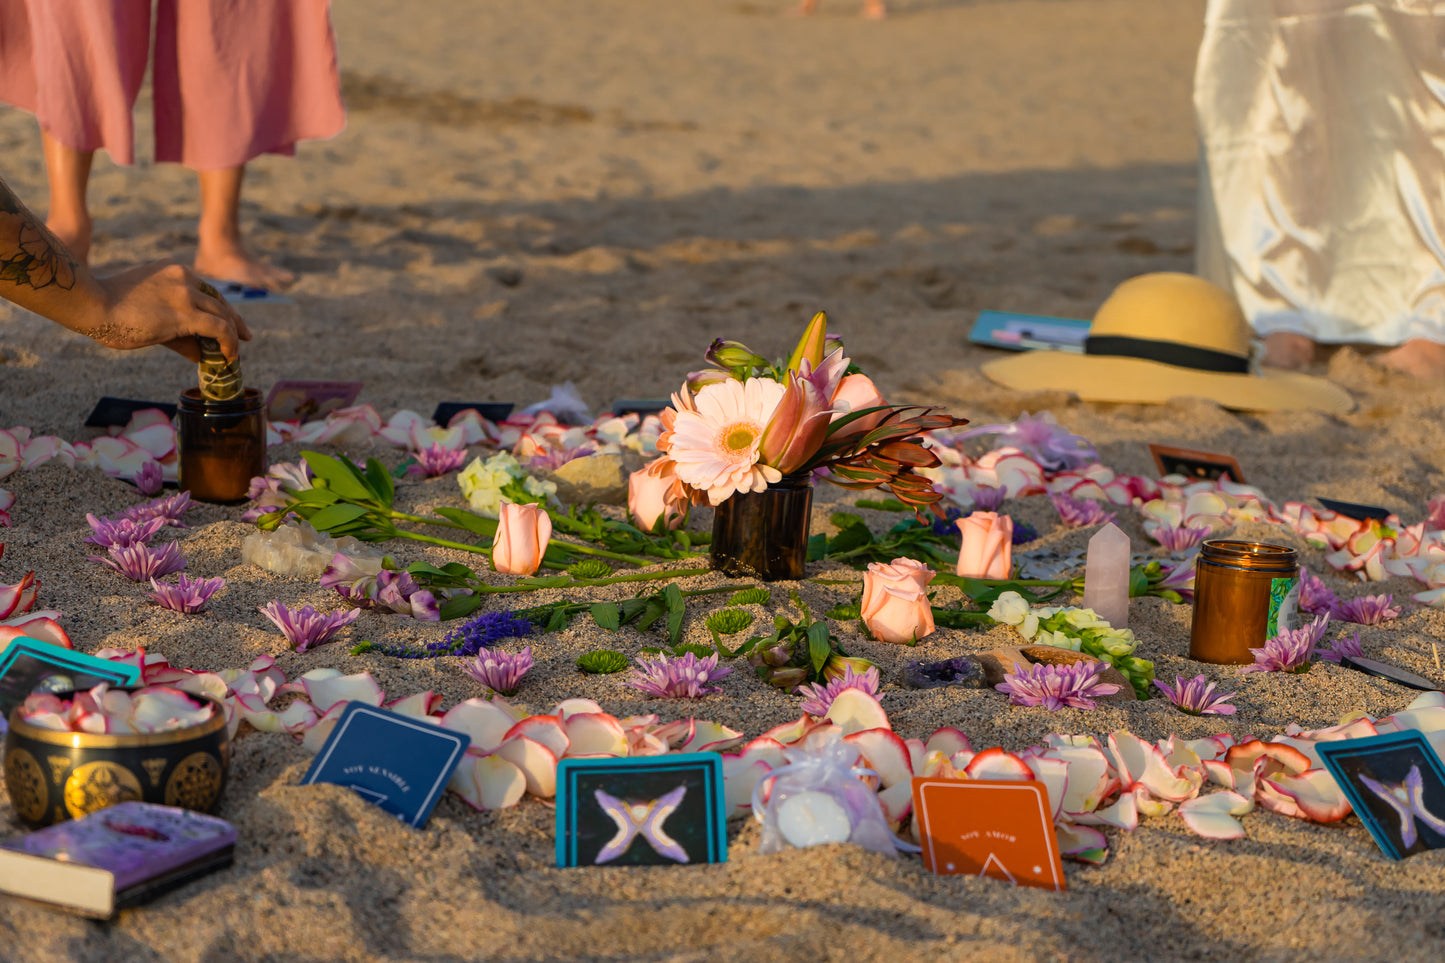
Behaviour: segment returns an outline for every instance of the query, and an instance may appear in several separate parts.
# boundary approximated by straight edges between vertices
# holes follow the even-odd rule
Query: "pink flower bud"
[[[876,640],[891,643],[908,643],[931,634],[936,629],[926,589],[936,573],[925,565],[909,558],[899,558],[888,564],[871,563],[865,573],[861,609],[862,618]]]
[[[552,524],[545,510],[537,505],[503,503],[500,507],[499,522],[493,546],[492,560],[494,568],[498,573],[521,576],[532,575],[538,570],[550,539]]]
[[[672,474],[653,471],[649,466],[634,472],[629,476],[628,497],[628,507],[632,522],[640,530],[651,532],[659,517],[665,517],[667,529],[677,529],[686,518],[688,505],[685,499],[680,504],[675,497],[676,480]]]
[[[957,524],[962,534],[962,540],[956,571],[959,576],[990,579],[1007,579],[1011,573],[1011,558],[1013,523],[1009,516],[990,512],[976,511],[958,520]]]

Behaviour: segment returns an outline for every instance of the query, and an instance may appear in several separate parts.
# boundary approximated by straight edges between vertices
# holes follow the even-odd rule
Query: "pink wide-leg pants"
[[[156,0],[153,80],[156,160],[203,170],[234,168],[263,153],[293,154],[296,141],[332,137],[344,127],[335,39],[329,16],[329,0]],[[0,99],[35,114],[43,128],[64,145],[83,152],[104,148],[118,164],[134,163],[133,106],[143,79],[151,40],[152,0],[0,0]]]

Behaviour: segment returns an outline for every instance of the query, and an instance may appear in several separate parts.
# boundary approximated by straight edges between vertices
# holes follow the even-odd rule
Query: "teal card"
[[[19,637],[0,648],[0,731],[4,730],[11,712],[34,692],[60,692],[89,689],[103,682],[118,686],[135,686],[140,684],[140,673],[136,667],[99,658],[27,637]]]
[[[1317,743],[1317,753],[1382,851],[1396,861],[1427,850],[1445,848],[1445,766],[1423,733],[1412,730],[1369,737]]]

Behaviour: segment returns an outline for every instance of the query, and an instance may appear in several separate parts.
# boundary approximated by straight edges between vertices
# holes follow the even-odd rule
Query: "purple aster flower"
[[[1082,709],[1094,709],[1096,698],[1117,693],[1121,687],[1117,684],[1101,682],[1098,677],[1107,666],[1104,662],[1081,662],[1065,666],[1046,664],[1034,664],[1019,672],[1006,674],[1004,682],[997,685],[996,689],[1009,695],[1011,704],[1022,706],[1042,706],[1054,712],[1066,707]]]
[[[331,641],[340,629],[353,622],[361,614],[359,609],[342,610],[326,614],[317,613],[311,605],[306,605],[298,610],[292,610],[279,601],[274,601],[257,609],[278,627],[298,653]]]
[[[515,654],[489,649],[478,654],[471,663],[463,666],[464,671],[487,687],[504,696],[510,696],[517,690],[523,678],[534,665],[532,648],[529,646]]]
[[[1254,664],[1243,666],[1239,671],[1244,673],[1274,671],[1298,673],[1307,671],[1315,654],[1315,649],[1330,621],[1330,615],[1319,615],[1312,623],[1296,629],[1283,631],[1268,640],[1262,648],[1250,649],[1255,659]]]
[[[181,573],[176,584],[161,583],[151,578],[151,584],[154,590],[151,597],[162,607],[185,614],[194,614],[200,612],[213,594],[225,585],[224,578],[202,579],[192,579]]]
[[[537,454],[526,460],[526,467],[530,469],[541,469],[551,471],[555,471],[570,461],[589,456],[595,453],[595,446],[588,444],[584,444],[574,448],[550,448]]]
[[[1153,532],[1153,538],[1167,551],[1173,552],[1186,550],[1200,544],[1211,532],[1210,527],[1181,527],[1162,527]]]
[[[977,510],[995,512],[1000,508],[1007,496],[1007,489],[1001,486],[978,485],[972,491],[973,507]]]
[[[1343,657],[1363,657],[1362,644],[1358,632],[1348,637],[1342,636],[1334,640],[1330,648],[1317,648],[1315,654],[1316,659],[1339,664]]]
[[[1116,513],[1107,511],[1098,501],[1083,499],[1076,499],[1064,493],[1051,493],[1049,497],[1058,511],[1063,522],[1068,527],[1075,528],[1101,524],[1115,520]]]
[[[167,526],[181,528],[187,527],[180,519],[191,507],[191,497],[189,492],[182,491],[177,494],[155,499],[145,503],[125,509],[119,514],[119,518],[135,521],[143,521],[153,518],[162,518]]]
[[[845,689],[856,688],[870,695],[877,695],[880,686],[879,671],[875,666],[860,674],[854,672],[850,665],[845,667],[843,676],[823,683],[816,683],[799,686],[795,692],[806,697],[800,707],[803,712],[816,718],[822,718],[826,715],[835,698]]]
[[[1334,592],[1320,579],[1301,567],[1300,574],[1299,608],[1313,615],[1332,614],[1338,601]]]
[[[1000,441],[1015,446],[1036,460],[1045,469],[1052,472],[1076,469],[1097,461],[1097,452],[1087,440],[1058,425],[1053,415],[1046,412],[1035,418],[1025,413],[1013,423],[978,427],[952,436],[949,442],[954,444],[967,438],[989,434],[996,435]]]
[[[169,543],[159,548],[153,548],[140,544],[125,546],[113,546],[108,549],[109,558],[101,556],[89,556],[90,560],[99,562],[134,581],[146,581],[182,570],[186,563],[176,543]]]
[[[1337,600],[1331,612],[1334,617],[1342,621],[1366,625],[1372,625],[1399,617],[1402,612],[1401,608],[1393,605],[1393,596],[1389,594],[1373,595],[1347,600]]]
[[[434,444],[413,454],[415,462],[407,468],[409,474],[419,474],[429,477],[436,477],[461,468],[466,463],[468,453],[465,448],[450,449],[438,444]]]
[[[1209,714],[1232,715],[1238,708],[1226,702],[1238,693],[1216,694],[1216,683],[1208,681],[1202,674],[1187,681],[1176,675],[1176,683],[1172,685],[1156,679],[1153,684],[1178,708],[1184,713],[1197,716]]]
[[[140,492],[148,496],[156,496],[163,488],[163,469],[158,461],[151,459],[143,463],[133,480],[135,485]]]
[[[124,517],[116,519],[99,518],[87,512],[86,519],[92,530],[93,534],[83,539],[84,542],[98,545],[104,548],[123,547],[147,544],[167,523],[164,518],[151,518],[143,520],[134,520]]]
[[[653,698],[695,698],[721,690],[708,685],[732,673],[732,668],[718,667],[718,657],[716,653],[700,659],[690,651],[677,659],[660,654],[653,658],[639,657],[631,677],[625,684]]]

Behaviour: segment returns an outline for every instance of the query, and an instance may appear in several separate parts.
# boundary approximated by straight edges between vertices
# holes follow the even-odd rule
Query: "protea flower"
[[[824,682],[799,686],[795,692],[806,697],[799,708],[805,713],[816,718],[822,718],[826,715],[835,698],[845,689],[856,688],[870,695],[876,695],[880,685],[879,672],[875,666],[860,674],[854,673],[852,665],[845,666],[843,677]]]
[[[1117,684],[1101,682],[1098,677],[1107,666],[1102,662],[1080,662],[1065,666],[1036,664],[1018,672],[1005,674],[1005,682],[996,685],[996,689],[1009,695],[1011,704],[1022,706],[1042,706],[1053,712],[1068,707],[1083,709],[1095,708],[1095,699],[1117,693],[1121,687]]]
[[[700,659],[689,651],[680,657],[670,658],[664,654],[651,658],[639,657],[631,677],[625,684],[653,698],[694,698],[721,691],[710,684],[732,673],[733,669],[718,666],[718,657],[716,653]]]
[[[1393,605],[1393,596],[1389,594],[1373,595],[1347,600],[1336,600],[1330,614],[1339,620],[1358,624],[1371,625],[1399,617],[1402,612],[1401,608]]]
[[[292,610],[279,601],[274,601],[257,609],[278,627],[297,652],[302,652],[332,640],[340,629],[354,621],[361,614],[359,609],[342,610],[323,615],[307,604],[298,610]]]
[[[176,584],[161,583],[152,578],[151,584],[154,591],[151,597],[162,607],[185,614],[194,614],[200,612],[213,594],[225,585],[224,578],[202,579],[192,579],[181,573]]]
[[[482,650],[472,661],[463,667],[465,672],[492,690],[504,696],[510,696],[516,691],[525,675],[530,671],[534,663],[532,649],[529,645],[518,653],[513,654],[491,649]]]
[[[1315,655],[1315,649],[1330,621],[1330,615],[1320,615],[1311,623],[1296,629],[1283,631],[1268,640],[1262,648],[1249,650],[1254,654],[1255,664],[1243,666],[1239,671],[1243,673],[1274,671],[1301,673],[1307,671]]]
[[[1172,685],[1156,679],[1153,684],[1164,694],[1166,698],[1184,713],[1197,716],[1209,714],[1232,715],[1238,708],[1226,702],[1238,693],[1216,694],[1216,683],[1208,681],[1202,674],[1187,681],[1176,675],[1176,683]]]
[[[123,546],[113,546],[108,549],[109,558],[100,556],[89,556],[90,560],[99,562],[134,581],[146,581],[182,570],[186,563],[176,543],[170,543],[158,548],[152,548],[142,544]]]
[[[1052,493],[1048,496],[1058,511],[1062,521],[1068,527],[1075,528],[1101,524],[1115,520],[1116,513],[1107,511],[1099,502],[1087,499],[1076,499],[1064,493]]]
[[[117,519],[98,518],[88,512],[86,519],[92,530],[92,535],[86,537],[82,540],[108,549],[114,547],[127,547],[139,544],[147,544],[167,523],[166,519],[156,517],[140,520],[134,520],[122,517]]]

